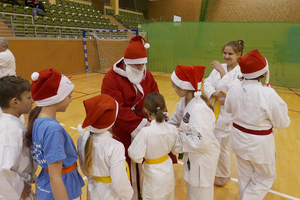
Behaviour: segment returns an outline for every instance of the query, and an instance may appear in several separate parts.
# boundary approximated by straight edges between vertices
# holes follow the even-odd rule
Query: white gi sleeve
[[[143,132],[143,128],[137,135],[132,142],[128,149],[128,154],[129,156],[134,162],[138,163],[142,163],[143,159],[145,156],[146,152],[145,135],[147,135]]]
[[[179,130],[175,127],[174,126],[174,130],[175,134],[174,132],[175,139],[174,146],[173,145],[171,152],[172,150],[172,153],[176,155],[176,154],[183,153],[182,148],[181,142],[179,134]]]
[[[271,93],[268,98],[269,102],[268,103],[269,109],[267,113],[268,116],[272,124],[277,128],[282,129],[288,127],[290,123],[290,119],[288,115],[288,109],[287,105],[275,91]]]
[[[209,147],[212,143],[214,135],[213,131],[214,129],[215,123],[215,119],[213,113],[207,113],[209,112],[213,112],[209,110],[203,110],[199,107],[195,107],[190,117],[189,122],[189,128],[190,126],[192,132],[190,133],[185,133],[181,131],[180,136],[183,148],[182,150],[183,152],[192,153],[206,152]]]
[[[175,127],[179,127],[184,114],[184,105],[183,107],[185,99],[186,98],[181,98],[179,102],[177,103],[176,110],[172,116],[167,122],[168,123],[177,126]]]
[[[24,188],[24,183],[23,178],[19,175],[17,171],[19,168],[20,161],[22,152],[22,149],[14,147],[8,146],[0,146],[0,195],[0,199],[2,199],[1,196],[5,199],[14,200],[19,200],[21,195]]]
[[[237,78],[240,74],[239,66],[236,66],[237,69],[232,69],[235,71],[231,71],[225,74],[221,80],[218,83],[216,87],[217,90],[226,93],[237,83],[241,81]]]
[[[110,159],[110,173],[112,181],[111,183],[112,187],[111,189],[115,191],[121,199],[127,200],[131,200],[131,199],[133,195],[133,190],[132,188],[126,172],[125,153],[125,149],[122,143],[118,143],[120,144],[116,145],[112,152]]]
[[[218,77],[215,77],[215,74],[218,73],[220,73],[215,70],[216,69],[213,69],[209,76],[204,80],[204,91],[205,95],[209,98],[211,98],[212,95],[216,90],[214,86],[214,81],[215,81],[214,79]]]

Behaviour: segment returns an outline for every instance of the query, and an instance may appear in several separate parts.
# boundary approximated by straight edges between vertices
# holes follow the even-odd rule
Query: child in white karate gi
[[[122,143],[112,138],[112,134],[110,132],[111,128],[115,122],[118,112],[118,103],[111,97],[105,94],[101,94],[92,98],[88,99],[83,102],[86,110],[86,117],[82,125],[80,124],[77,128],[80,134],[77,145],[79,153],[79,159],[81,168],[84,174],[88,177],[87,196],[87,200],[106,200],[110,199],[119,200],[119,199],[126,200],[131,200],[133,194],[133,190],[130,184],[129,178],[130,176],[125,172],[130,170],[126,168],[125,153],[125,149]],[[88,131],[83,130],[83,128],[87,127]]]
[[[213,200],[214,196],[214,181],[220,150],[220,145],[213,132],[215,127],[215,118],[212,107],[207,98],[200,91],[202,81],[205,67],[201,66],[188,66],[178,65],[171,75],[171,78],[175,91],[181,99],[178,104],[175,112],[168,122],[175,125],[180,128],[180,138],[184,155],[184,167],[183,174],[186,181],[187,195],[188,200]]]
[[[141,130],[134,139],[128,150],[129,155],[134,162],[141,163],[145,160],[142,166],[143,171],[142,190],[142,194],[143,200],[174,200],[174,193],[175,181],[172,160],[168,155],[171,150],[173,154],[181,153],[181,146],[179,140],[179,133],[176,127],[165,122],[165,115],[163,112],[166,108],[165,101],[162,95],[158,93],[151,93],[146,96],[144,104],[144,110],[151,122],[150,126],[142,128]]]
[[[0,79],[0,106],[3,111],[0,115],[0,199],[7,200],[33,199],[33,195],[30,184],[33,180],[32,177],[35,171],[33,168],[33,164],[29,149],[23,143],[25,133],[26,129],[19,117],[23,114],[27,114],[30,112],[33,102],[30,90],[30,82],[22,78],[14,75],[12,76],[5,76]]]
[[[240,83],[233,86],[231,90],[227,93],[225,104],[225,110],[230,113],[233,121],[229,143],[230,148],[236,155],[238,166],[239,195],[241,200],[262,200],[268,192],[276,178],[276,164],[275,166],[276,155],[273,126],[280,129],[288,127],[290,122],[287,105],[272,88],[263,86],[261,80],[268,75],[269,66],[266,58],[257,50],[253,50],[244,56],[239,58],[239,64],[243,75],[243,79]]]
[[[242,56],[244,48],[244,40],[239,40],[237,41],[230,41],[224,45],[222,50],[223,58],[226,63],[221,64],[220,62],[216,60],[212,62],[212,67],[214,68],[208,77],[204,80],[204,91],[206,95],[210,98],[211,102],[214,107],[214,111],[216,119],[216,127],[214,133],[220,144],[221,151],[220,154],[216,173],[216,177],[214,184],[220,187],[225,185],[230,179],[231,170],[230,167],[230,152],[228,147],[228,143],[232,122],[230,114],[225,111],[224,107],[224,103],[226,99],[226,94],[235,82],[239,82],[238,76],[241,76],[240,68],[238,64],[238,60],[240,56]]]

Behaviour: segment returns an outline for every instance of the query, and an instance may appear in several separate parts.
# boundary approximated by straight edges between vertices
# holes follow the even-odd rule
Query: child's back
[[[118,199],[131,200],[133,193],[128,176],[126,172],[125,151],[123,144],[114,139],[109,131],[114,123],[118,112],[118,104],[112,97],[102,94],[86,100],[84,102],[87,115],[82,126],[78,125],[78,131],[82,134],[78,137],[77,148],[78,146],[80,166],[83,172],[88,178],[87,197],[88,200],[97,199],[101,200],[112,199]],[[89,131],[85,131],[81,128],[88,127]]]
[[[85,154],[86,142],[90,136],[90,132],[86,131],[85,133],[80,135],[77,143],[79,154],[80,165],[83,172],[88,178],[88,195],[87,199],[106,199],[109,197],[113,197],[113,199],[123,198],[124,199],[129,196],[132,196],[131,191],[130,185],[123,184],[124,182],[128,182],[128,177],[124,175],[125,171],[117,169],[121,168],[125,169],[125,150],[123,144],[118,141],[114,139],[109,131],[101,134],[93,134],[93,142],[91,147],[94,151],[92,169],[93,167],[93,173],[89,175],[86,171],[84,164],[85,162]],[[103,182],[99,181],[96,177],[110,177],[110,179],[103,178]],[[114,183],[119,183],[119,185],[112,186],[109,179],[114,180]]]
[[[135,138],[128,150],[129,155],[134,162],[141,163],[145,157],[145,161],[143,167],[143,198],[147,199],[150,198],[161,198],[172,191],[173,191],[175,184],[174,174],[172,160],[168,155],[171,151],[175,154],[181,153],[181,146],[179,142],[178,131],[176,127],[165,122],[157,123],[156,120],[152,120],[150,126],[142,128],[141,130]]]
[[[229,92],[228,100],[228,104],[227,108],[231,111],[232,115],[232,120],[239,125],[244,127],[248,127],[248,129],[258,130],[262,130],[269,129],[273,126],[280,128],[285,128],[289,124],[289,120],[287,120],[286,115],[282,115],[282,113],[286,113],[287,109],[287,105],[275,91],[275,90],[269,87],[263,87],[262,83],[255,80],[244,80],[242,83],[238,84],[232,88]]]
[[[181,146],[179,140],[179,136],[177,128],[174,126],[166,123],[163,118],[163,110],[165,110],[165,104],[162,95],[158,93],[149,93],[145,99],[144,109],[150,119],[152,119],[150,126],[142,128],[141,130],[134,139],[128,150],[129,155],[135,163],[142,163],[144,158],[146,160],[143,164],[143,187],[142,193],[143,199],[174,199],[174,193],[175,181],[172,160],[168,155],[172,150],[172,153],[176,154],[181,152]]]
[[[231,149],[236,155],[238,165],[239,181],[239,193],[240,199],[255,199],[259,200],[264,198],[268,191],[272,186],[276,178],[276,158],[275,141],[273,127],[280,128],[286,128],[290,122],[287,105],[272,88],[264,87],[261,82],[264,77],[268,75],[269,66],[265,57],[257,50],[253,50],[239,59],[239,62],[244,79],[241,83],[234,86],[227,94],[225,104],[225,108],[227,112],[231,113],[233,124],[229,140],[229,145]]]

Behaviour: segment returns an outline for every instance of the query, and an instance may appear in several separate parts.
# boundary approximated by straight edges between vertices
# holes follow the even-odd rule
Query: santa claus
[[[107,94],[114,98],[119,103],[119,113],[115,123],[112,128],[112,132],[115,138],[124,144],[126,152],[126,160],[130,168],[131,174],[131,181],[134,191],[134,196],[137,200],[140,193],[139,180],[138,165],[136,164],[129,158],[127,150],[131,143],[134,137],[138,134],[142,127],[149,125],[147,117],[143,112],[143,108],[145,97],[152,92],[159,92],[158,86],[151,73],[146,69],[147,57],[147,50],[150,46],[144,37],[140,36],[135,36],[130,41],[124,53],[124,57],[115,63],[110,71],[108,71],[103,80],[101,91],[102,94]],[[173,163],[177,162],[176,157],[172,154]]]

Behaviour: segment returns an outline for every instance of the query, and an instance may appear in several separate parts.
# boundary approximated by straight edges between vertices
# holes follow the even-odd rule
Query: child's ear
[[[11,99],[9,103],[10,103],[10,107],[14,108],[18,106],[19,104],[18,99],[16,98],[12,98],[14,99]]]

